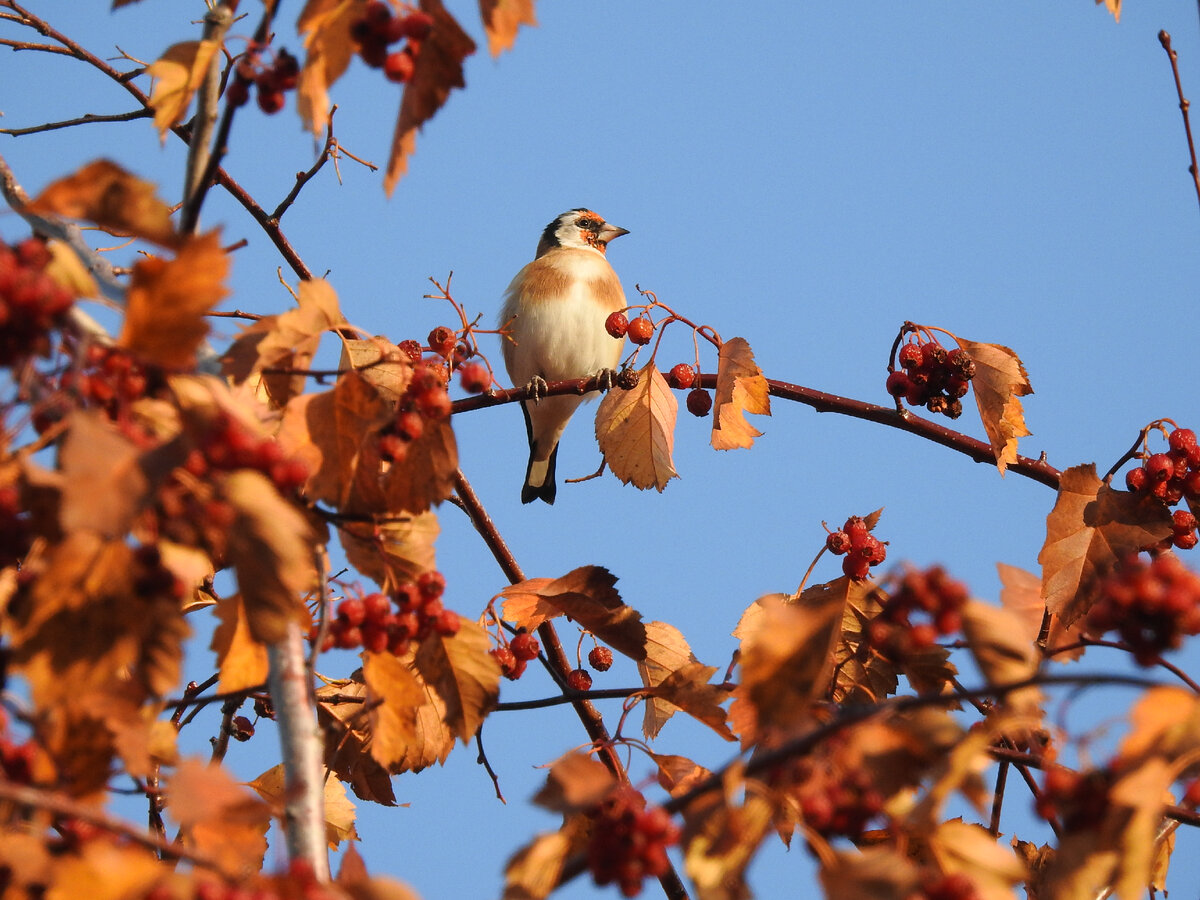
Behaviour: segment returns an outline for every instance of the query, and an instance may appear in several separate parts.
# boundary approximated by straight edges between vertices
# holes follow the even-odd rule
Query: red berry
[[[459,615],[452,610],[443,609],[437,615],[434,627],[438,634],[444,637],[451,637],[458,633],[461,626],[461,621]]]
[[[490,388],[492,381],[492,377],[486,366],[481,363],[473,362],[462,366],[459,370],[461,386],[469,393],[482,393]]]
[[[416,586],[423,600],[427,601],[440,598],[444,593],[446,582],[441,572],[434,570],[423,572],[417,579]]]
[[[712,399],[710,394],[703,388],[693,388],[688,394],[686,400],[686,405],[689,412],[698,417],[703,417],[708,415],[711,410],[712,404]]]
[[[406,410],[398,413],[392,427],[395,433],[404,440],[415,441],[422,436],[424,429],[424,418],[416,410]]]
[[[448,394],[442,387],[434,390],[423,392],[417,399],[417,405],[423,415],[432,420],[441,420],[449,417],[452,410],[452,404]]]
[[[431,331],[427,338],[428,345],[431,350],[445,358],[452,353],[457,342],[457,333],[446,326],[438,326]]]
[[[399,350],[406,354],[411,362],[416,363],[421,361],[422,355],[421,345],[418,341],[409,339],[401,341],[397,346]]]
[[[405,83],[410,80],[415,70],[415,59],[407,47],[405,50],[393,52],[387,55],[383,66],[386,79],[395,83]]]
[[[1178,509],[1172,515],[1172,522],[1173,528],[1177,531],[1189,531],[1195,529],[1197,525],[1197,520],[1195,515],[1190,510],[1182,509]]]
[[[627,332],[629,326],[629,322],[626,316],[621,312],[613,312],[606,318],[605,327],[608,334],[612,337],[617,339],[624,338]]]
[[[228,103],[234,107],[241,107],[247,103],[250,95],[249,90],[249,82],[245,81],[238,77],[234,77],[227,86],[225,94]]]
[[[392,6],[383,0],[369,0],[364,7],[363,19],[371,28],[378,29],[384,27],[393,17]]]
[[[596,646],[589,652],[588,659],[589,664],[597,671],[604,672],[610,668],[613,662],[613,655],[611,649],[601,646]]]
[[[826,546],[829,551],[837,555],[845,554],[852,547],[849,535],[843,531],[835,531],[828,534],[826,540]]]
[[[1177,428],[1172,431],[1168,437],[1168,443],[1171,450],[1191,454],[1197,447],[1197,437],[1195,433],[1192,429],[1182,428]]]
[[[1145,467],[1150,482],[1166,481],[1174,475],[1175,469],[1174,462],[1168,454],[1160,453],[1151,456],[1146,460]]]
[[[654,330],[654,326],[652,322],[648,317],[640,316],[628,324],[628,337],[635,345],[644,345],[649,343],[653,336]]]
[[[920,366],[923,360],[923,356],[920,346],[914,343],[907,343],[902,346],[899,351],[898,360],[903,368],[911,370]]]
[[[359,55],[370,68],[381,68],[385,65],[388,55],[388,47],[385,39],[371,33],[360,41]]]
[[[337,611],[338,618],[343,620],[350,625],[361,625],[365,619],[365,605],[362,599],[354,597],[350,597],[343,600],[338,604]]]
[[[529,633],[523,631],[515,634],[508,645],[517,660],[531,660],[537,657],[540,650],[540,646],[537,640]]]
[[[300,69],[298,60],[285,49],[280,49],[276,55],[274,67],[275,80],[280,90],[294,90],[297,86]]]
[[[365,620],[369,622],[383,623],[392,614],[392,600],[385,594],[377,592],[362,597]]]
[[[421,41],[427,38],[431,32],[434,24],[433,18],[422,10],[416,10],[401,19],[402,27],[402,36],[412,40]]]
[[[568,686],[573,690],[580,691],[588,691],[592,686],[592,678],[589,672],[584,669],[576,669],[568,673],[566,681]]]
[[[1195,548],[1200,541],[1200,537],[1195,530],[1184,532],[1176,532],[1172,540],[1173,545],[1178,549],[1186,550]]]
[[[844,557],[842,566],[844,574],[849,577],[855,579],[862,579],[866,577],[869,571],[870,565],[868,560],[857,554],[848,554]]]
[[[900,370],[890,372],[885,383],[885,388],[888,394],[894,397],[904,397],[909,393],[912,388],[912,383],[907,373]]]
[[[269,115],[273,114],[281,110],[286,102],[282,91],[275,89],[264,89],[260,84],[257,94],[257,102],[260,109],[265,113]]]
[[[669,386],[675,389],[686,389],[691,388],[695,380],[695,373],[692,367],[685,363],[680,363],[672,367],[668,374],[667,379]]]
[[[1125,480],[1127,488],[1131,491],[1135,492],[1144,490],[1147,486],[1149,481],[1145,468],[1139,467],[1126,471]]]

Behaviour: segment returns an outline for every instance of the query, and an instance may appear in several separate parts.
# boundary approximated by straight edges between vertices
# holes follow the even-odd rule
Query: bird
[[[520,499],[525,505],[539,499],[553,505],[556,495],[555,468],[559,441],[570,418],[585,396],[569,395],[538,398],[536,392],[548,381],[570,380],[611,372],[619,363],[625,341],[606,332],[606,317],[626,308],[624,290],[606,255],[608,242],[629,233],[587,208],[576,208],[560,214],[543,229],[534,258],[518,272],[506,289],[500,318],[505,365],[514,386],[529,386],[534,396],[521,402],[529,445],[529,459]]]

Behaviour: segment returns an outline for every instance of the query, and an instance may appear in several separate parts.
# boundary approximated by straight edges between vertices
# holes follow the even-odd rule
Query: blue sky
[[[284,219],[284,229],[314,272],[327,271],[352,322],[396,340],[421,336],[450,318],[423,293],[452,270],[454,297],[492,322],[509,279],[532,255],[541,228],[562,210],[586,204],[630,231],[609,254],[630,295],[638,283],[694,320],[749,340],[767,376],[880,403],[890,341],[906,318],[1016,349],[1037,392],[1024,402],[1031,435],[1019,448],[1061,468],[1095,460],[1103,473],[1150,420],[1164,415],[1197,427],[1195,287],[1200,281],[1200,215],[1168,61],[1156,37],[1161,27],[1173,34],[1186,92],[1200,98],[1200,23],[1194,3],[1130,1],[1119,24],[1089,0],[1005,3],[654,4],[617,0],[601,4],[540,3],[540,28],[522,30],[514,51],[494,61],[481,52],[467,62],[467,85],[422,133],[408,174],[388,201],[379,176],[345,160],[340,186],[327,168]],[[682,629],[703,662],[725,667],[740,611],[764,592],[794,590],[825,535],[820,524],[886,507],[877,534],[891,542],[889,561],[942,562],[980,597],[997,599],[997,561],[1034,569],[1053,492],[896,431],[778,401],[753,451],[717,453],[707,447],[708,424],[682,414],[676,440],[677,479],[661,495],[624,488],[611,478],[561,488],[554,508],[518,503],[526,450],[520,413],[511,405],[456,418],[462,465],[528,575],[559,575],[583,563],[610,567],[627,602]],[[493,716],[484,737],[510,804],[500,807],[471,747],[456,750],[446,768],[395,780],[402,810],[359,809],[363,851],[370,869],[403,877],[428,898],[498,895],[504,859],[530,834],[556,827],[553,817],[526,805],[547,762],[586,739],[568,713],[538,712]],[[184,150],[139,121],[0,141],[0,151],[30,191],[102,154],[178,193]],[[0,106],[5,127],[131,108],[122,90],[65,58],[0,53]],[[203,4],[148,0],[119,10],[31,1],[30,7],[104,57],[122,50],[149,62],[172,42],[194,37]],[[272,207],[313,156],[291,105],[279,116],[241,115],[226,167]],[[357,65],[335,89],[337,136],[353,153],[384,163],[398,101],[396,87]],[[236,205],[215,191],[203,220],[251,243],[235,257],[232,305],[267,313],[288,307],[268,241]],[[451,606],[474,616],[504,581],[462,514],[447,506],[438,550]],[[811,877],[808,857],[768,842],[749,877],[759,897],[793,893]],[[683,722],[671,722],[657,746],[718,767],[731,750]],[[586,408],[569,429],[559,457],[560,478],[592,472],[598,461]],[[1170,888],[1195,893],[1197,837],[1181,832]],[[231,753],[231,763],[251,778],[275,757],[268,733]],[[1073,701],[1078,722],[1111,716],[1127,693]],[[277,41],[294,50],[297,2],[284,2]],[[504,699],[542,696],[549,687],[531,671]],[[683,332],[666,338],[665,364],[690,358]],[[1122,663],[1094,650],[1081,668],[1107,672]],[[471,2],[448,3],[481,42]],[[616,666],[597,686],[632,684],[633,671]],[[19,237],[21,220],[2,214],[0,236]],[[328,675],[353,668],[354,657],[333,655]],[[560,897],[601,895],[581,879]],[[816,579],[839,575],[836,561],[822,560]],[[1021,814],[1031,802],[1013,789],[1009,808]],[[958,427],[982,437],[970,408]],[[1194,648],[1177,660],[1200,670]],[[195,671],[212,664],[201,646]],[[635,779],[652,771],[634,758]]]

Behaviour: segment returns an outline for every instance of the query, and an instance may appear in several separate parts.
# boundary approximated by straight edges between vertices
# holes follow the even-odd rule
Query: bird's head
[[[542,234],[537,251],[539,257],[553,248],[590,248],[604,254],[609,241],[628,233],[628,230],[608,223],[598,214],[586,208],[577,208],[563,213],[547,225]]]

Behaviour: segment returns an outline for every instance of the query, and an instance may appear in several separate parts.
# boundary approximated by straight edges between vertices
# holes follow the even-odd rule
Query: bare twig
[[[40,125],[14,129],[8,129],[0,128],[0,134],[7,134],[11,136],[20,136],[51,131],[85,124],[119,122],[152,117],[153,111],[146,109],[141,109],[117,114],[86,114],[72,119],[47,123]]]
[[[1190,159],[1189,172],[1192,176],[1197,194],[1198,201],[1200,201],[1200,172],[1198,168],[1195,147],[1190,122],[1189,112],[1190,102],[1184,97],[1179,70],[1176,51],[1172,48],[1170,34],[1164,30],[1160,30],[1158,37],[1160,42],[1167,54],[1170,61],[1181,112],[1185,128]]]

